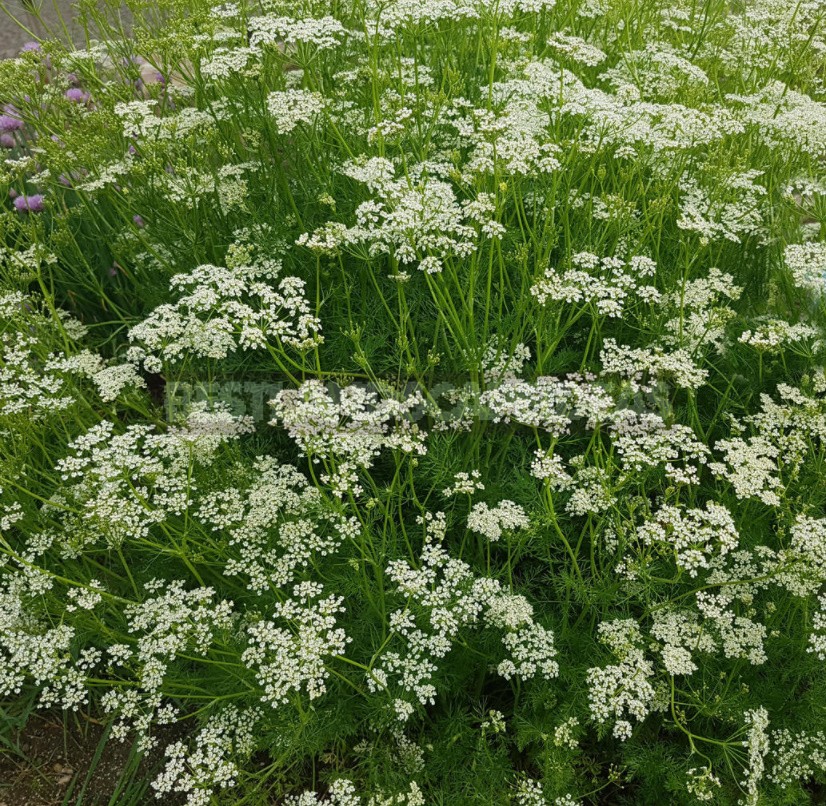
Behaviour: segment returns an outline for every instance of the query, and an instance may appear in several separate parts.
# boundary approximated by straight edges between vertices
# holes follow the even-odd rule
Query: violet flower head
[[[13,202],[16,209],[20,212],[42,212],[44,209],[44,198],[42,194],[35,194],[31,195],[21,195],[16,197]]]
[[[90,94],[77,87],[69,88],[64,94],[64,97],[71,101],[78,103],[85,103],[89,100]]]
[[[20,53],[31,52],[37,52],[42,50],[41,46],[38,42],[34,41],[30,41],[25,43],[20,49]]]
[[[145,222],[143,218],[138,214],[133,216],[133,222],[137,228],[145,228]]]
[[[13,135],[6,133],[2,133],[4,134],[0,134],[0,148],[6,148],[10,149],[16,147],[16,141]]]
[[[24,125],[22,120],[17,115],[17,111],[12,105],[6,105],[0,115],[0,132],[7,133],[21,129]]]

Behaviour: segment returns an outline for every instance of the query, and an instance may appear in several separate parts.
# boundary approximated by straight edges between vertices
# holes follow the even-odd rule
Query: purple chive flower
[[[24,125],[22,120],[17,115],[17,111],[12,105],[6,105],[0,115],[0,132],[7,133],[21,129]]]
[[[41,46],[38,42],[34,41],[29,41],[22,46],[20,50],[21,53],[28,52],[37,52],[41,50]]]
[[[90,97],[88,93],[79,88],[74,87],[69,89],[64,93],[64,97],[71,101],[78,103],[84,103],[88,101]]]
[[[62,185],[66,187],[71,187],[71,181],[65,174],[61,174],[58,178],[58,182]]]
[[[44,198],[42,194],[34,194],[29,196],[25,195],[21,195],[14,199],[14,205],[17,210],[21,212],[42,212],[44,209]]]
[[[128,148],[128,152],[130,155],[134,155],[138,152],[137,151],[134,145],[130,144]]]
[[[144,228],[145,224],[144,220],[139,214],[133,215],[133,222],[137,228]]]
[[[0,135],[0,147],[9,149],[15,147],[16,143],[15,139],[12,134],[4,133]]]
[[[11,188],[10,190],[9,188],[8,194],[10,199],[14,199],[19,195],[17,191],[15,189]]]

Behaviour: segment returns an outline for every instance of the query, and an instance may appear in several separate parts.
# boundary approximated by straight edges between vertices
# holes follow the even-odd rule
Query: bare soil
[[[139,761],[132,754],[131,743],[111,741],[100,747],[106,728],[100,723],[72,715],[34,713],[19,734],[7,737],[12,747],[0,747],[0,806],[72,806],[79,803],[85,806],[127,803],[131,806],[156,802],[147,785],[162,760],[161,750]],[[170,735],[161,738],[160,747],[175,738]],[[133,781],[124,788],[124,778]]]

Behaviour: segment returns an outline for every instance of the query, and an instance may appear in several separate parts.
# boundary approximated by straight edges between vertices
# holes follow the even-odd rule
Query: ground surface
[[[21,731],[11,733],[0,748],[0,806],[131,806],[153,802],[148,783],[154,778],[161,755],[159,751],[153,751],[141,760],[134,756],[130,742],[104,741],[105,726],[97,721],[56,712],[34,714]],[[177,739],[180,729],[170,729],[163,738],[167,741]],[[179,802],[169,799],[170,804]]]
[[[0,57],[4,58],[16,55],[22,45],[36,37],[43,37],[48,33],[43,24],[31,12],[31,8],[40,8],[39,12],[46,24],[56,33],[61,32],[60,16],[64,17],[71,30],[70,19],[70,0],[35,0],[34,4],[21,0],[0,0]],[[12,20],[9,13],[26,25],[31,33],[24,30]],[[76,35],[80,32],[76,28],[72,33]],[[5,7],[9,12],[2,11]]]

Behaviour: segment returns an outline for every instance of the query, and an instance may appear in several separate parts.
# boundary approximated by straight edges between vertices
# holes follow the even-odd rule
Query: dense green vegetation
[[[826,286],[826,44],[823,2],[690,0],[310,0],[224,3],[131,1],[129,34],[116,8],[83,0],[77,10],[90,38],[82,50],[47,40],[0,64],[0,330],[0,740],[36,707],[79,712],[106,724],[110,739],[164,758],[150,785],[111,802],[353,804],[809,804],[826,780],[826,584],[824,297]]]

